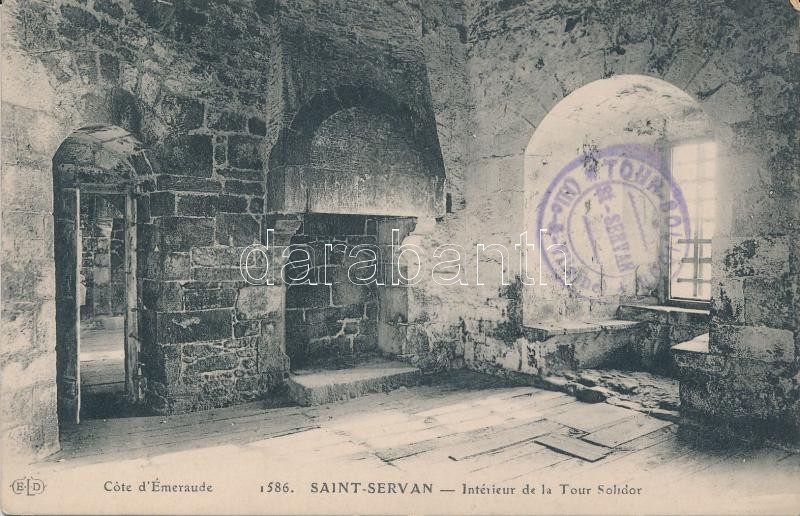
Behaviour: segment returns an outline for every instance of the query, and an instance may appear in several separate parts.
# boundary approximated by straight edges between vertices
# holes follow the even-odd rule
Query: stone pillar
[[[392,229],[398,229],[398,242],[403,243],[416,226],[416,219],[410,218],[388,218],[377,221],[377,239],[380,250],[381,265],[380,270],[384,285],[378,288],[378,320],[377,324],[378,340],[378,346],[381,352],[387,354],[402,357],[412,354],[409,348],[409,286],[404,284],[392,285],[392,267],[398,267],[393,261],[392,252]],[[408,274],[407,268],[401,263],[403,274]]]
[[[148,405],[162,413],[177,413],[230,405],[262,398],[282,380],[288,366],[282,348],[283,322],[283,294],[280,286],[252,285],[242,274],[239,261],[250,245],[263,243],[263,184],[258,142],[253,137],[231,136],[219,142],[208,135],[195,134],[176,137],[164,142],[155,151],[160,167],[141,210],[139,236],[141,293],[140,334]],[[264,265],[256,263],[250,274],[258,278]]]
[[[769,168],[759,163],[755,154],[746,154],[740,150],[727,156],[719,168],[726,174],[718,187],[718,198],[722,200],[718,213],[726,213],[730,204],[734,207],[728,218],[720,216],[721,235],[713,238],[713,274],[709,344],[677,352],[676,360],[681,370],[681,409],[685,416],[707,422],[736,436],[757,438],[764,437],[793,441],[800,439],[800,318],[800,292],[798,288],[800,273],[800,219],[798,189],[797,161],[789,151],[780,159],[771,157]]]

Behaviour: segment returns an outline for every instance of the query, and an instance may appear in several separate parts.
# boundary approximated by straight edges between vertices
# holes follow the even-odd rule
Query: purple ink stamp
[[[650,293],[662,284],[664,278],[677,275],[689,251],[690,223],[687,207],[680,187],[671,181],[671,176],[658,150],[649,145],[617,145],[586,153],[567,164],[547,188],[537,214],[537,227],[546,231],[541,236],[542,255],[550,272],[579,296],[595,298]]]

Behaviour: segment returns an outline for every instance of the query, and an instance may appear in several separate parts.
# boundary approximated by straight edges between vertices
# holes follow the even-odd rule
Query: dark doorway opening
[[[127,248],[125,240],[126,208],[126,195],[107,193],[84,193],[80,198],[80,252],[78,298],[80,317],[79,355],[81,375],[81,417],[85,419],[114,417],[126,412],[125,393],[125,321],[127,309],[126,288],[126,274]]]
[[[61,423],[79,423],[81,419],[106,418],[140,414],[144,376],[139,360],[140,355],[137,269],[138,257],[137,181],[136,162],[144,170],[148,162],[142,151],[141,144],[126,131],[117,127],[97,125],[78,129],[62,143],[53,159],[54,196],[53,201],[56,286],[56,374],[58,389],[58,415]]]

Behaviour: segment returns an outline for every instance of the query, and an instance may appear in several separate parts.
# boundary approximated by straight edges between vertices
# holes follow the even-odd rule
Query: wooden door
[[[76,188],[65,188],[57,192],[54,209],[54,247],[56,282],[56,338],[57,388],[58,413],[60,421],[78,423],[80,412],[80,372],[79,351],[80,331],[79,270],[81,254],[80,219],[80,191]]]

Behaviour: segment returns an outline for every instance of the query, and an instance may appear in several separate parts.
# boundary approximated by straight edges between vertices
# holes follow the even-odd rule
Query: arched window
[[[696,101],[680,89],[664,81],[647,76],[626,75],[595,81],[573,92],[556,105],[541,122],[530,141],[525,156],[526,231],[541,245],[543,281],[533,287],[524,311],[526,321],[558,320],[573,317],[610,317],[621,303],[703,302],[709,300],[710,242],[714,228],[714,206],[713,191],[715,150],[713,126]]]

